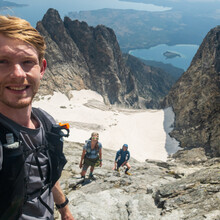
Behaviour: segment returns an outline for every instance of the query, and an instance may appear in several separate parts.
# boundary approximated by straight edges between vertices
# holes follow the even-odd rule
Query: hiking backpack
[[[48,157],[49,165],[49,174],[48,174],[46,187],[43,189],[39,189],[42,194],[45,190],[49,188],[51,190],[54,185],[60,177],[62,172],[63,168],[67,161],[63,153],[63,136],[69,136],[69,130],[56,124],[53,118],[41,109],[36,108],[32,108],[34,114],[38,117],[42,124],[45,131],[45,143],[40,147],[34,148],[33,152],[25,152],[23,148],[25,140],[24,139],[21,132],[18,132],[2,120],[0,120],[0,140],[2,144],[3,151],[3,159],[2,168],[0,171],[0,219],[4,219],[11,220],[18,219],[22,212],[22,208],[27,200],[27,192],[26,183],[25,172],[24,168],[25,160],[30,153],[34,153],[37,162],[37,153],[44,151]],[[4,143],[6,143],[6,133],[13,133],[15,142],[19,143],[19,147],[14,149],[8,149],[3,146]],[[40,194],[39,199],[44,206],[48,209],[51,214],[53,214],[53,210],[41,199]],[[41,177],[41,166],[37,163],[39,172]],[[62,131],[63,129],[67,130],[67,134]]]

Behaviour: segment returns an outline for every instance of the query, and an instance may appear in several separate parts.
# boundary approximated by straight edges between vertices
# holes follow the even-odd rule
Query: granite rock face
[[[81,53],[84,57],[89,68],[90,80],[87,80],[90,84],[89,88],[98,92],[99,93],[104,95],[105,101],[111,104],[117,103],[120,104],[125,103],[131,105],[138,101],[138,97],[136,91],[135,82],[129,70],[126,66],[122,58],[122,54],[119,47],[116,37],[112,29],[99,25],[96,28],[90,27],[85,22],[73,21],[66,17],[64,20],[64,24],[69,33],[70,36],[77,45]]]
[[[220,25],[211,30],[204,39],[201,45],[192,61],[190,66],[187,70],[173,87],[164,101],[164,106],[172,106],[176,117],[175,122],[174,129],[171,134],[174,137],[181,143],[182,148],[203,147],[206,151],[206,152],[213,156],[220,156],[220,101]]]
[[[68,95],[68,91],[73,88],[78,89],[86,89],[87,87],[86,83],[81,79],[90,77],[87,64],[85,60],[74,41],[72,40],[61,19],[57,11],[51,9],[47,11],[41,22],[37,22],[37,29],[44,37],[46,42],[47,48],[45,57],[47,61],[48,66],[43,80],[41,84],[40,91],[41,94],[53,94],[53,91],[59,91]]]
[[[54,90],[59,91],[68,95],[69,90],[91,89],[100,93],[103,97],[106,103],[115,104],[124,104],[129,106],[134,105],[138,106],[138,96],[135,89],[135,83],[128,69],[125,65],[122,59],[122,55],[113,31],[110,29],[100,25],[95,28],[89,26],[84,22],[72,21],[67,17],[62,21],[57,11],[53,9],[49,9],[42,21],[37,23],[37,29],[45,38],[47,46],[46,57],[48,64],[48,68],[41,86],[41,94],[53,93]]]
[[[160,108],[160,104],[163,98],[164,98],[164,94],[168,94],[169,91],[172,86],[175,82],[175,78],[173,77],[169,74],[159,68],[154,67],[146,65],[139,59],[131,55],[127,54],[123,56],[127,64],[131,70],[132,74],[134,77],[137,84],[137,88],[140,99],[141,100],[142,98],[143,104],[149,108]]]
[[[220,219],[220,174],[219,170],[220,160],[219,158],[208,159],[205,155],[203,158],[203,151],[196,152],[197,155],[201,154],[202,160],[195,163],[191,160],[187,161],[187,155],[183,156],[186,151],[182,151],[181,155],[178,159],[170,158],[167,162],[150,160],[143,162],[139,162],[132,158],[129,160],[132,167],[130,171],[132,175],[129,176],[124,173],[124,169],[120,169],[120,174],[116,171],[112,170],[116,151],[114,151],[103,148],[103,166],[95,168],[94,172],[95,180],[88,179],[89,169],[84,182],[80,181],[80,172],[79,165],[83,144],[66,142],[64,150],[68,160],[67,164],[60,180],[61,186],[68,197],[70,201],[69,207],[74,216],[77,220],[138,220],[199,220],[204,219],[215,220]],[[56,220],[61,218],[56,212]]]
[[[172,85],[173,81],[167,82],[169,79],[165,77],[163,73],[156,81],[149,78],[148,85],[153,84],[158,81],[162,87],[162,92],[156,87],[152,86],[151,91],[139,93],[142,88],[138,88],[140,84],[137,82],[136,73],[127,64],[122,54],[113,30],[102,25],[95,27],[90,27],[86,22],[73,21],[66,16],[63,22],[58,12],[53,9],[49,9],[41,21],[37,23],[37,29],[45,38],[47,46],[46,55],[46,59],[49,64],[42,82],[40,90],[41,95],[53,94],[54,91],[59,91],[69,96],[69,91],[75,89],[90,89],[96,91],[103,96],[105,103],[137,108],[154,108],[158,107],[158,96],[159,100],[167,94],[167,85]],[[143,68],[138,80],[141,81],[140,77],[144,76],[146,69]],[[152,72],[159,71],[152,67]],[[159,92],[157,96],[151,94]],[[163,71],[160,70],[158,74]]]

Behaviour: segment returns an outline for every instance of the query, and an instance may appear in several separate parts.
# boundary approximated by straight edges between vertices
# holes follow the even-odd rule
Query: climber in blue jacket
[[[130,160],[130,152],[128,150],[128,145],[126,144],[125,143],[122,147],[122,149],[118,150],[116,154],[114,168],[112,169],[119,171],[119,169],[122,165],[122,167],[125,166],[126,166],[125,174],[130,175],[131,175],[128,171],[131,167],[129,163],[128,162],[129,158]]]

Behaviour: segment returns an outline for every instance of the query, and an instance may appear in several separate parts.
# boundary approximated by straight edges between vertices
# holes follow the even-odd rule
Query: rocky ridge
[[[179,151],[180,155],[175,155],[166,162],[147,160],[144,162],[139,162],[131,157],[130,163],[132,167],[131,171],[132,175],[128,176],[124,174],[124,170],[122,169],[119,176],[118,172],[112,170],[114,162],[115,152],[107,149],[103,149],[103,168],[97,167],[94,172],[96,180],[90,181],[87,176],[84,183],[80,182],[80,175],[79,162],[82,151],[82,144],[66,142],[65,151],[68,161],[61,179],[61,185],[70,200],[70,208],[72,212],[77,220],[176,220],[200,220],[205,219],[212,220],[216,220],[220,219],[220,174],[219,170],[220,160],[219,158],[208,159],[205,154],[204,149],[199,149],[195,152]],[[188,156],[193,154],[197,156],[197,159]],[[60,219],[59,215],[56,212],[56,219]]]
[[[171,133],[172,136],[178,140],[182,148],[196,148],[200,147],[204,148],[209,155],[216,156],[220,156],[220,126],[219,128],[220,120],[220,25],[214,28],[207,34],[193,59],[189,68],[180,78],[170,91],[164,102],[164,106],[172,106],[175,114],[175,120],[174,129]]]
[[[136,81],[136,75],[126,63],[124,59],[113,30],[102,25],[95,27],[90,27],[86,22],[73,21],[66,16],[63,22],[58,12],[53,9],[49,9],[41,21],[37,23],[37,30],[44,36],[47,45],[46,56],[48,67],[44,78],[41,85],[40,92],[41,95],[53,94],[54,91],[59,91],[69,96],[69,91],[74,89],[78,90],[83,89],[90,89],[96,91],[103,96],[106,104],[114,104],[137,108],[145,107],[157,108],[159,105],[159,100],[166,95],[174,80],[168,81],[164,73],[158,78],[158,82],[162,78],[166,85],[160,85],[161,92],[156,96],[151,96],[152,91],[144,93],[138,93],[143,88],[139,88],[140,84]],[[150,75],[158,75],[154,73],[159,71],[155,68],[146,68],[137,76],[145,81],[148,80],[151,85]],[[157,95],[157,87],[149,88]],[[160,70],[160,73],[164,71]]]

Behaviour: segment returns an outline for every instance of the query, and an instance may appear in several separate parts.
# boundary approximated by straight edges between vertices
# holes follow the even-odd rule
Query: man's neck
[[[31,105],[29,106],[21,109],[7,108],[1,108],[1,105],[0,108],[0,113],[12,120],[18,124],[21,124],[19,125],[32,129],[34,129],[39,126],[38,125],[37,121],[33,118],[31,116],[32,107]]]

